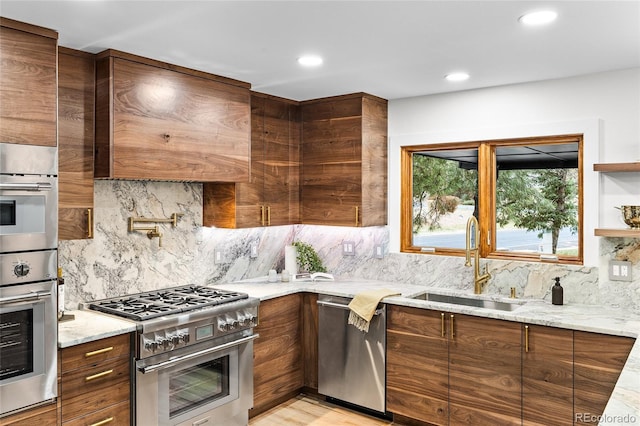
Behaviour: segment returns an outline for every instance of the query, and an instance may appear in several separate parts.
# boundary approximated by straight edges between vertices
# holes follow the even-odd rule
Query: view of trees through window
[[[479,177],[478,168],[478,148],[458,150],[438,151],[421,150],[412,153],[412,246],[417,247],[435,247],[451,249],[464,249],[466,222],[471,215],[478,217],[478,179],[491,179],[490,186],[494,204],[496,208],[488,219],[488,229],[495,227],[495,241],[489,242],[489,252],[501,252],[579,256],[579,189],[578,142],[567,144],[518,147],[503,146],[490,152],[496,169]],[[489,200],[480,200],[480,204]]]

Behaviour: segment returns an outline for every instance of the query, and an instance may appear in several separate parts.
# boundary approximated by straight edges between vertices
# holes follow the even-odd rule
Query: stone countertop
[[[77,345],[88,342],[122,334],[132,332],[136,330],[136,324],[130,321],[103,314],[95,311],[83,310],[77,310],[75,311],[67,311],[64,313],[73,315],[75,319],[59,322],[58,325],[58,348],[64,348]]]
[[[234,283],[212,285],[216,288],[246,292],[250,295],[265,300],[299,292],[308,292],[348,297],[352,297],[360,291],[387,288],[398,292],[402,295],[384,298],[384,303],[428,309],[444,310],[448,312],[577,330],[636,338],[636,342],[633,347],[599,423],[601,425],[640,425],[640,339],[637,338],[640,333],[640,314],[619,309],[590,305],[568,304],[557,306],[541,300],[515,299],[489,295],[474,295],[469,292],[451,291],[407,284],[379,281],[353,279],[332,281],[321,281],[267,282],[265,277]],[[513,311],[505,311],[415,299],[410,298],[426,291],[442,294],[469,296],[492,300],[523,303]]]

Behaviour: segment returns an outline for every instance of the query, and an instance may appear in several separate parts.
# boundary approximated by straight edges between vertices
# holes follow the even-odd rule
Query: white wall
[[[598,265],[598,241],[593,235],[593,228],[600,226],[625,226],[619,219],[620,213],[612,206],[623,204],[638,204],[638,178],[631,173],[613,177],[601,176],[593,170],[593,162],[622,162],[640,160],[640,68],[554,80],[395,100],[389,101],[389,207],[390,251],[399,252],[399,160],[400,146],[417,144],[546,135],[577,132],[585,134],[585,192],[585,264],[592,266]]]

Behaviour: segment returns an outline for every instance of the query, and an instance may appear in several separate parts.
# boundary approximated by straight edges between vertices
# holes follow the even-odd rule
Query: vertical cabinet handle
[[[452,338],[455,337],[455,331],[454,318],[454,314],[451,314],[450,317],[451,335]]]
[[[263,204],[261,207],[260,205],[261,215],[261,226],[265,226],[265,207]]]
[[[525,330],[525,352],[528,353],[529,351],[529,326],[527,325],[524,326]]]
[[[444,338],[446,334],[445,329],[445,314],[443,313],[441,313],[441,337],[443,337]]]
[[[355,206],[355,226],[358,227],[359,225],[359,206]]]
[[[88,208],[87,211],[87,238],[93,238],[93,219],[92,208]]]
[[[267,226],[271,226],[271,215],[270,206],[267,206]]]

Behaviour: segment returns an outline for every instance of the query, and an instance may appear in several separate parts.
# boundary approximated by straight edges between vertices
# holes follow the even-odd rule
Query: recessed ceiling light
[[[323,59],[319,56],[315,55],[306,55],[298,58],[298,62],[300,65],[309,67],[318,66],[322,64],[323,63]]]
[[[522,24],[534,26],[547,24],[553,21],[557,18],[557,12],[548,10],[542,10],[544,11],[539,11],[525,14],[520,17],[519,20]]]
[[[464,72],[456,72],[448,74],[445,77],[446,80],[455,82],[464,81],[468,79],[469,78],[469,74]]]

